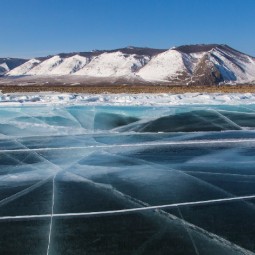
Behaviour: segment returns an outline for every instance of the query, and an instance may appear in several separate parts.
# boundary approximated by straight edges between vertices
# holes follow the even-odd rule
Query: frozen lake
[[[154,107],[132,106],[90,106],[40,105],[14,106],[8,105],[0,107],[0,254],[60,254],[122,254],[220,255],[255,254],[255,105],[199,105]]]

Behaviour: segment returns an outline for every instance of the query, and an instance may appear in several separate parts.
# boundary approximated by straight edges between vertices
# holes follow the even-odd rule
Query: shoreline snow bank
[[[33,93],[12,93],[4,94],[0,93],[0,106],[13,105],[27,105],[50,104],[67,104],[74,105],[72,104],[99,106],[109,105],[124,106],[139,106],[137,105],[146,106],[161,106],[184,105],[192,105],[196,104],[203,105],[222,105],[220,104],[228,105],[251,104],[255,104],[255,93],[196,93],[174,94],[168,94],[164,93],[158,94],[75,94],[67,93],[47,92]]]

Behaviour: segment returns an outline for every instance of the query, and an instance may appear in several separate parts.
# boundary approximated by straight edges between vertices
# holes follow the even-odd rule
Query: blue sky
[[[225,43],[239,50],[255,56],[255,0],[23,0],[0,0],[1,24],[0,57],[24,57],[43,56],[60,52],[87,51],[95,49],[110,49],[133,45],[160,48],[167,48],[184,44],[207,43]]]

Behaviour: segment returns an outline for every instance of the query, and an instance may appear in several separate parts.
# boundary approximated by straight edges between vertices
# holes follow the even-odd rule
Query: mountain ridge
[[[248,83],[255,84],[255,58],[249,55],[236,50],[225,44],[197,44],[195,45],[184,45],[175,47],[168,49],[159,49],[129,46],[129,47],[110,50],[96,50],[89,52],[80,52],[64,53],[31,59],[15,59],[13,66],[8,66],[7,62],[0,58],[0,74],[10,78],[15,77],[35,77],[43,76],[47,77],[58,76],[82,76],[84,80],[95,79],[103,80],[105,78],[116,81],[124,80],[128,83],[142,82],[150,84],[189,85],[215,85],[223,83],[237,84]]]

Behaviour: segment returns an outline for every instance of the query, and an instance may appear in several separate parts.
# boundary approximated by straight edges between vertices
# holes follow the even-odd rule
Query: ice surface
[[[222,93],[196,93],[174,94],[161,93],[159,94],[112,94],[104,93],[106,94],[75,94],[50,92],[42,93],[16,93],[0,94],[0,106],[26,104],[30,105],[43,104],[69,104],[95,106],[111,106],[115,105],[120,106],[163,106],[186,105],[245,105],[254,104],[255,98],[255,93],[230,93],[226,94]]]
[[[254,254],[255,220],[255,168],[255,105],[251,104],[206,105],[122,106],[100,104],[100,96],[91,96],[98,104],[90,105],[88,98],[82,98],[87,103],[71,104],[12,103],[17,95],[0,106],[0,254],[7,254],[62,254],[67,250],[72,254],[155,254],[209,254],[213,255]],[[101,97],[113,102],[125,96],[105,95]],[[64,100],[72,102],[71,95],[62,95]],[[201,96],[187,95],[185,100]],[[51,96],[61,101],[59,94]],[[41,102],[48,95],[41,95]],[[245,97],[252,98],[251,94]]]

